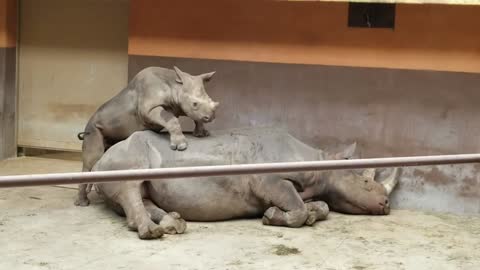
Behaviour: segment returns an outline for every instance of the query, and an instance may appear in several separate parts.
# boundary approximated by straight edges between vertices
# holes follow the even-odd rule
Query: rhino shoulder
[[[153,67],[147,67],[142,70],[135,76],[133,80],[140,82],[144,81],[145,82],[160,81],[171,82],[175,82],[176,78],[176,74],[174,70],[160,67],[155,67],[151,66]]]
[[[98,165],[105,169],[106,167],[111,168],[119,169],[119,167],[126,169],[133,169],[156,168],[161,167],[162,163],[162,152],[170,152],[168,136],[161,135],[149,130],[139,131],[133,133],[125,140],[117,143],[110,148],[102,157]]]

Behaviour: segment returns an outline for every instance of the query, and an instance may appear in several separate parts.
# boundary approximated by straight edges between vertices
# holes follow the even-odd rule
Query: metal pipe
[[[179,178],[213,176],[255,174],[280,173],[306,171],[333,170],[390,167],[398,167],[451,164],[470,163],[475,163],[480,162],[480,154],[462,154],[460,155],[418,156],[408,157],[375,158],[367,159],[310,161],[298,162],[266,163],[210,166],[183,167],[167,168],[124,170],[88,172],[64,173],[8,176],[0,176],[0,188],[32,186],[107,182],[143,180],[147,179],[149,180]]]

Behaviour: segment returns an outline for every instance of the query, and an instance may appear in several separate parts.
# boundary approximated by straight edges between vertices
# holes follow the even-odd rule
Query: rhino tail
[[[89,135],[91,133],[87,132],[81,132],[77,134],[77,138],[80,140],[84,140],[85,135]]]

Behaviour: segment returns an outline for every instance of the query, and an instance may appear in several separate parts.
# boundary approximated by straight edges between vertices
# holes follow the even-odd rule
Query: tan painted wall
[[[82,130],[92,113],[104,102],[119,91],[127,84],[128,1],[124,0],[111,1],[103,0],[41,0],[23,0],[21,4],[20,17],[19,100],[19,125],[18,142],[21,146],[76,150],[80,150],[80,142],[75,135]]]
[[[129,54],[197,58],[240,60],[271,62],[316,64],[350,66],[476,72],[480,72],[480,6],[416,5],[397,5],[396,30],[347,28],[348,3],[307,2],[245,1],[198,1],[188,0],[173,1],[161,0],[141,0],[132,2],[130,20]]]

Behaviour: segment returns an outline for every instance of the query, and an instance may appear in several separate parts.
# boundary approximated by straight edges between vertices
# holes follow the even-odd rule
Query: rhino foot
[[[327,204],[325,202],[321,201],[315,201],[307,203],[306,204],[308,211],[308,217],[305,223],[306,225],[311,226],[317,221],[324,220],[327,218],[329,212],[329,208]]]
[[[186,228],[186,224],[185,220],[181,218],[179,214],[175,212],[171,212],[163,217],[159,224],[162,228],[166,234],[181,234],[185,232]]]
[[[77,198],[74,203],[75,206],[80,206],[84,207],[88,206],[90,202],[88,198]]]
[[[173,150],[182,151],[186,149],[187,149],[188,145],[185,137],[183,137],[176,139],[172,138],[170,145],[170,148]]]
[[[164,233],[162,226],[158,225],[151,221],[142,224],[137,227],[139,239],[156,239],[162,237]]]
[[[201,130],[199,130],[195,129],[193,133],[193,136],[198,137],[206,137],[210,135],[209,131],[205,129]]]
[[[88,194],[87,190],[88,186],[88,184],[79,184],[78,189],[77,198],[74,203],[74,205],[79,206],[84,206],[82,207],[88,206],[90,202],[87,195]]]
[[[292,228],[300,227],[304,224],[307,218],[307,213],[306,209],[301,209],[294,211],[290,211],[286,212],[275,206],[269,208],[266,210],[262,219],[262,223],[265,225],[281,226],[294,227]]]

